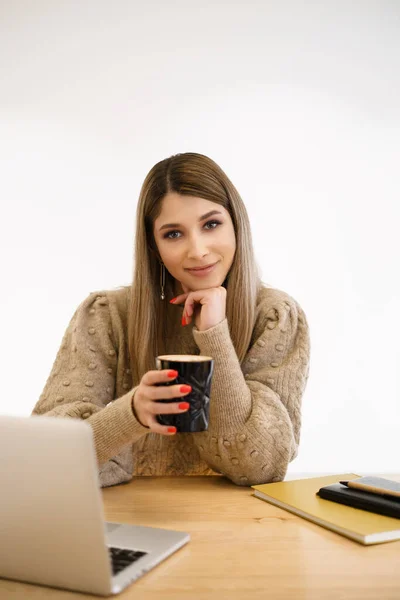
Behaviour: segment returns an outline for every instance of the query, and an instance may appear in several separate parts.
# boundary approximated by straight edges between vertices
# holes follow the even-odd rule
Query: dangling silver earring
[[[161,264],[160,277],[161,296],[160,294],[161,301],[165,299],[165,289],[164,291],[165,283],[165,267],[163,263],[159,263]]]

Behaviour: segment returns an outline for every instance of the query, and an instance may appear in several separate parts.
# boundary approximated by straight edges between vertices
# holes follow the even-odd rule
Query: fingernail
[[[183,410],[187,410],[190,406],[191,405],[187,402],[183,402],[179,404],[179,409]]]
[[[169,372],[168,370],[167,376],[170,378],[176,378],[178,376],[178,372],[175,370],[170,370]]]
[[[182,385],[180,388],[180,392],[183,393],[189,393],[192,389],[193,388],[189,385]]]
[[[172,299],[171,298],[170,303],[174,303],[176,299],[176,297]]]
[[[182,317],[182,326],[184,326],[188,323],[186,323],[186,319],[184,315]]]
[[[176,427],[168,427],[168,432],[171,433],[176,433],[177,429],[176,431]]]

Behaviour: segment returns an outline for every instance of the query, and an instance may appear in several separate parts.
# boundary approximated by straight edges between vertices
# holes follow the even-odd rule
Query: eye
[[[205,228],[208,225],[214,225],[216,226],[211,228],[213,229],[216,229],[217,226],[221,224],[221,222],[217,220],[211,220],[207,222],[204,226]]]
[[[178,231],[174,230],[167,233],[162,237],[165,239],[178,239],[174,236],[173,238],[172,235],[173,234],[179,233]]]
[[[204,228],[209,231],[215,229],[220,225],[222,224],[220,221],[216,220],[209,220],[211,221],[207,221],[204,225]],[[163,237],[164,239],[168,239],[175,240],[173,239],[178,239],[180,238],[174,234],[179,234],[181,233],[177,230],[172,230],[164,235]]]

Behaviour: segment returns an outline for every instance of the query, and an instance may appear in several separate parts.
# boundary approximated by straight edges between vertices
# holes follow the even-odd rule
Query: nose
[[[187,254],[187,259],[197,259],[202,258],[209,253],[207,248],[204,242],[204,236],[194,234],[190,237],[188,241]]]

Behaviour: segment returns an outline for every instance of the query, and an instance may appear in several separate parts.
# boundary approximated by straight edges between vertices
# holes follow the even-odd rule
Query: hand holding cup
[[[143,376],[139,385],[132,399],[132,409],[138,421],[153,432],[165,435],[172,435],[176,433],[176,426],[169,424],[162,424],[157,419],[157,415],[175,415],[185,413],[190,407],[189,403],[185,401],[185,397],[191,390],[190,385],[180,384],[174,384],[173,380],[178,376],[178,371],[171,369],[149,371]],[[176,400],[182,398],[181,402]],[[174,401],[168,402],[173,399]]]

